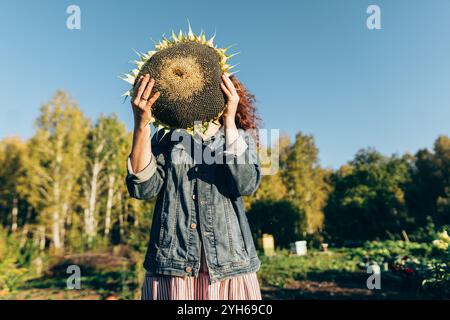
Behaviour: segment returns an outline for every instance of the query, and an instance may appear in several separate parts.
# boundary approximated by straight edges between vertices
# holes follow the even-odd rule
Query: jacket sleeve
[[[157,196],[163,186],[166,173],[166,150],[167,148],[166,137],[162,137],[158,131],[152,138],[152,154],[150,164],[144,169],[137,173],[133,172],[130,159],[127,159],[127,168],[126,185],[130,196],[139,200],[150,199]]]
[[[257,189],[261,180],[261,173],[259,160],[257,154],[257,149],[256,144],[252,136],[248,133],[242,130],[239,130],[239,135],[235,141],[231,144],[226,146],[226,150],[224,152],[226,161],[225,164],[228,180],[232,194],[235,197],[252,195]]]

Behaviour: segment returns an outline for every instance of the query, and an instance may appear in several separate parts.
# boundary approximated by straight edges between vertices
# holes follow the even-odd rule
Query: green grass
[[[357,265],[353,259],[349,258],[348,254],[340,250],[335,251],[325,252],[310,251],[307,256],[289,256],[284,252],[280,252],[276,255],[271,257],[261,257],[261,269],[259,273],[259,277],[263,285],[282,287],[289,281],[301,280],[308,279],[308,275],[316,275],[325,272],[329,274],[336,273],[357,272]]]

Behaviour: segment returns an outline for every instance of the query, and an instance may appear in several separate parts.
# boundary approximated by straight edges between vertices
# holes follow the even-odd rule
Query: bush
[[[264,233],[272,234],[274,236],[276,245],[280,247],[288,247],[290,243],[299,239],[306,228],[305,216],[289,201],[278,201],[266,200],[253,203],[247,215],[253,233],[255,237],[259,237]]]
[[[32,262],[38,255],[38,250],[33,243],[33,242],[26,238],[20,241],[15,234],[10,234],[4,229],[0,228],[0,291],[7,292],[11,292],[15,290],[31,276],[33,272],[32,267]]]
[[[434,258],[427,265],[425,278],[422,283],[424,293],[439,294],[448,297],[450,294],[450,236],[445,228],[441,232],[437,233],[437,239],[433,240]]]

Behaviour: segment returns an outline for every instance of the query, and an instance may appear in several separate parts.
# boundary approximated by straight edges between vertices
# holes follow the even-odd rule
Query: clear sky
[[[203,29],[210,35],[217,31],[216,43],[220,46],[235,44],[234,50],[242,52],[231,61],[239,64],[239,77],[257,96],[259,109],[266,128],[277,128],[293,137],[298,130],[315,136],[323,165],[336,168],[352,158],[358,149],[371,146],[386,154],[412,152],[424,147],[430,147],[439,134],[450,134],[450,0],[413,1],[351,0],[206,1],[169,1],[43,0],[39,1],[1,0],[0,5],[0,138],[11,135],[28,138],[34,133],[33,122],[38,114],[40,105],[49,100],[58,88],[67,90],[79,103],[86,115],[94,119],[100,114],[117,113],[130,130],[133,126],[129,103],[123,104],[120,95],[129,88],[118,76],[133,67],[128,62],[136,57],[132,50],[145,51],[152,49],[152,39],[159,40],[163,34],[169,35],[172,29],[186,29],[188,18],[195,32]],[[367,8],[371,3],[381,7],[382,30],[368,30],[366,26]],[[66,9],[71,3],[81,7],[81,30],[67,30],[66,25]]]

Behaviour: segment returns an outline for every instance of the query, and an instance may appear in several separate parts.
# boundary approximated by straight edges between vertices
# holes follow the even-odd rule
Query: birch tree
[[[127,153],[129,149],[128,138],[125,126],[118,119],[114,114],[110,116],[100,116],[95,125],[91,131],[87,140],[86,149],[87,168],[85,182],[85,194],[86,204],[84,212],[84,219],[86,234],[90,244],[98,234],[99,223],[103,222],[104,237],[109,237],[113,221],[113,210],[118,201],[117,192],[123,192],[120,187],[123,183]]]
[[[111,151],[111,155],[107,161],[105,173],[106,177],[106,202],[104,228],[104,233],[105,237],[109,237],[113,221],[112,212],[115,204],[114,200],[117,193],[123,193],[127,192],[123,187],[123,178],[126,174],[126,161],[130,147],[129,140],[130,140],[125,127],[118,119],[116,115],[112,115],[111,117],[104,119],[107,129],[108,129],[107,142],[108,149]],[[116,207],[120,210],[120,206]]]
[[[23,192],[39,213],[39,219],[42,224],[47,225],[51,233],[52,245],[56,251],[64,249],[65,230],[67,215],[72,208],[79,195],[79,186],[78,181],[85,167],[85,161],[81,155],[89,126],[89,122],[78,108],[77,103],[69,98],[65,92],[59,90],[51,101],[41,107],[40,114],[36,122],[37,131],[28,144],[28,155],[26,159],[26,168],[28,185]]]

